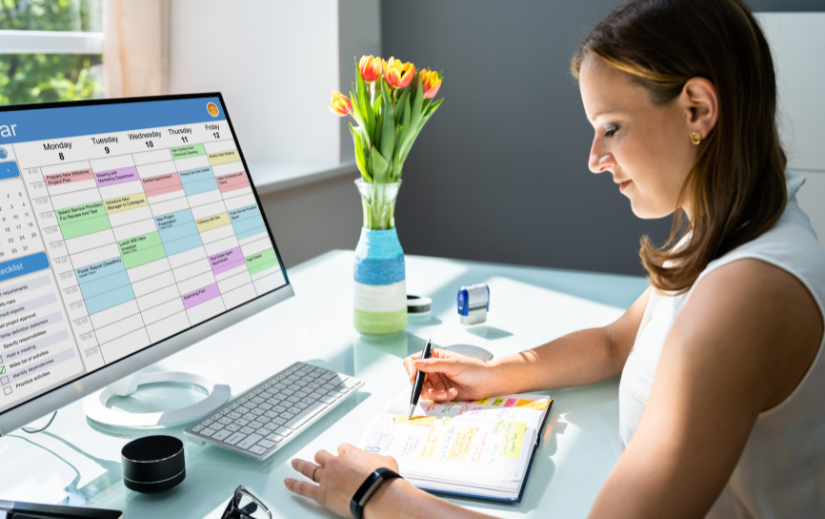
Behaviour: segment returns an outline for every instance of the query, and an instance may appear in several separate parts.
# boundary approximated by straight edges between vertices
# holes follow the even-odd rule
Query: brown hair
[[[654,247],[646,236],[642,238],[640,256],[653,286],[662,291],[682,292],[690,288],[710,261],[757,237],[771,227],[783,213],[787,197],[784,176],[786,157],[780,144],[775,118],[777,96],[775,74],[769,46],[757,22],[743,0],[634,0],[620,5],[602,22],[592,29],[572,60],[571,71],[578,78],[582,62],[589,53],[624,72],[647,89],[653,103],[661,105],[674,101],[690,78],[701,77],[711,81],[717,89],[719,116],[715,127],[698,147],[696,160],[682,188],[678,208],[688,199],[693,215],[688,223],[681,209],[675,212],[670,238],[661,248]],[[679,237],[690,231],[693,235],[685,246],[676,248]]]

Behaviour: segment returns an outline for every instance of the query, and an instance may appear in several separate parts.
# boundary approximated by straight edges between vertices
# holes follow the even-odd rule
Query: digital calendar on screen
[[[0,410],[129,355],[286,284],[286,279],[219,97],[199,97],[0,112]]]

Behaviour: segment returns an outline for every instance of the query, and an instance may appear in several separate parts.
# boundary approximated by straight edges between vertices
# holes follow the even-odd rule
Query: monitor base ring
[[[231,396],[230,386],[223,384],[219,384],[203,376],[182,372],[153,372],[133,375],[132,379],[126,379],[103,389],[85,398],[83,404],[83,411],[89,419],[102,424],[119,427],[146,428],[168,427],[192,421],[206,415],[222,406]],[[130,394],[140,385],[169,382],[189,384],[204,388],[208,394],[207,398],[194,404],[177,409],[152,413],[130,413],[108,408],[106,404],[112,396]],[[123,387],[129,388],[123,392]]]

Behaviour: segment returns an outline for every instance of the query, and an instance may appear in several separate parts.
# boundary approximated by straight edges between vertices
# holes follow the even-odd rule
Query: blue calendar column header
[[[181,125],[203,122],[227,120],[219,97],[207,95],[203,97],[180,99],[164,99],[145,101],[106,103],[75,106],[70,105],[47,108],[16,109],[16,107],[9,107],[0,111],[0,145],[88,135]]]

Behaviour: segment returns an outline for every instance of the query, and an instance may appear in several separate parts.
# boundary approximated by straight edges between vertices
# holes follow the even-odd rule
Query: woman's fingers
[[[293,468],[307,478],[312,479],[312,473],[315,468],[320,466],[304,460],[298,459],[293,459],[292,464]],[[318,471],[323,470],[319,467],[316,472],[316,477]]]
[[[316,453],[315,458],[315,462],[322,467],[326,465],[328,461],[334,457],[332,454],[325,450],[321,450]]]
[[[320,486],[308,482],[295,480],[295,479],[288,478],[284,480],[284,482],[287,488],[294,493],[310,498],[320,503]]]

